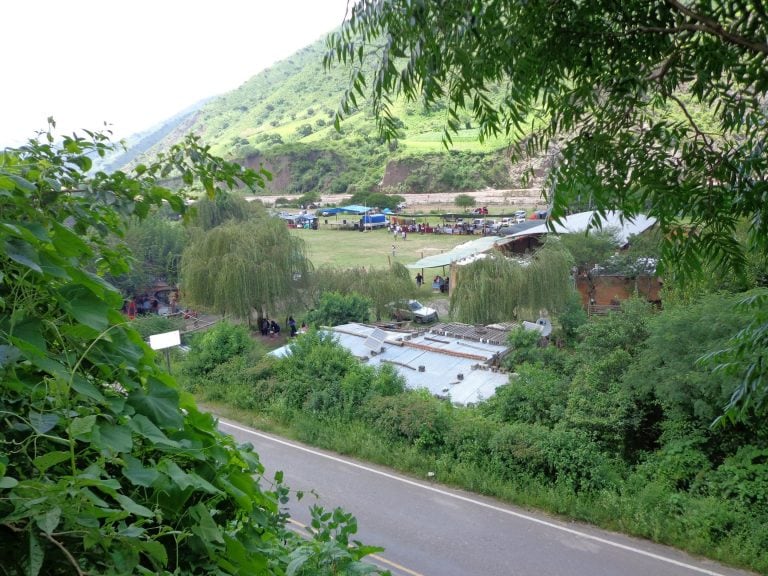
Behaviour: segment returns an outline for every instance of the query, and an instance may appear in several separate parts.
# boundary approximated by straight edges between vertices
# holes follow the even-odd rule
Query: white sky
[[[57,135],[85,128],[99,131],[107,121],[118,139],[147,128],[202,99],[234,89],[261,70],[327,34],[342,22],[348,5],[346,0],[5,0],[0,9],[0,145],[18,145],[34,135],[37,130],[45,128],[48,115],[57,121]]]

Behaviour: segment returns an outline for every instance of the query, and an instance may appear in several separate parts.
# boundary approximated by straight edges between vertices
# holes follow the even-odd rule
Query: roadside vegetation
[[[386,465],[423,478],[433,472],[437,481],[671,545],[733,565],[768,571],[768,503],[766,431],[761,421],[725,427],[712,428],[738,379],[716,372],[698,361],[708,350],[721,346],[749,320],[749,313],[732,313],[737,296],[711,294],[658,312],[638,301],[626,302],[622,311],[588,321],[582,315],[576,326],[560,327],[566,346],[540,348],[529,332],[512,333],[513,350],[506,362],[515,375],[488,401],[475,407],[457,407],[419,391],[408,391],[393,370],[368,368],[334,342],[331,336],[312,331],[295,339],[290,356],[280,359],[267,355],[262,341],[228,359],[202,377],[192,377],[186,366],[194,365],[198,354],[207,355],[208,345],[193,343],[189,355],[175,357],[184,372],[183,385],[215,412],[319,446]]]

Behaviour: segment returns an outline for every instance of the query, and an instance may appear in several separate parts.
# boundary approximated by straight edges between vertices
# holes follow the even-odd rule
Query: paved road
[[[562,522],[539,513],[529,512],[486,498],[399,475],[388,470],[294,443],[222,419],[219,427],[240,441],[253,443],[267,470],[266,478],[271,478],[276,469],[283,470],[285,482],[294,490],[305,491],[304,501],[291,503],[290,510],[294,521],[306,525],[309,520],[309,506],[316,503],[328,509],[340,506],[358,517],[359,539],[367,544],[381,546],[387,550],[375,556],[374,561],[399,576],[637,576],[735,576],[748,574],[687,555],[675,550],[578,524]]]

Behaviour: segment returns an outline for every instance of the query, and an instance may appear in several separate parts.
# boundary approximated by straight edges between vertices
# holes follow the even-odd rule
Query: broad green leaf
[[[70,276],[66,269],[62,265],[62,259],[56,255],[45,252],[39,252],[39,264],[41,269],[46,276],[62,279],[69,279]]]
[[[154,517],[153,511],[137,503],[127,496],[118,493],[114,495],[115,500],[119,502],[123,509],[132,514],[149,518]]]
[[[81,437],[88,436],[91,432],[96,423],[97,417],[96,415],[88,415],[90,416],[74,418],[69,426],[69,432],[72,437]]]
[[[44,562],[45,555],[44,550],[34,532],[30,530],[28,533],[29,534],[27,555],[28,553],[29,562],[25,576],[36,576],[39,574]]]
[[[168,562],[167,550],[161,543],[154,540],[142,540],[136,543],[136,546],[160,567],[166,566]]]
[[[139,435],[149,440],[155,444],[160,444],[171,447],[178,447],[179,443],[170,439],[154,424],[145,416],[141,414],[138,414],[131,419],[129,424],[132,430]]]
[[[18,485],[18,480],[12,477],[5,476],[0,478],[0,489],[9,489],[13,488]]]
[[[103,451],[114,454],[123,452],[127,453],[131,451],[133,447],[133,443],[130,431],[127,427],[111,424],[101,424],[96,426],[92,435],[94,446]]]
[[[92,160],[88,156],[82,155],[84,156],[77,156],[72,158],[71,161],[75,164],[84,172],[88,172],[91,168],[93,164]]]
[[[49,238],[48,233],[45,227],[41,224],[37,222],[30,222],[26,223],[20,223],[19,225],[30,234],[26,235],[35,239],[41,242],[48,242]]]
[[[104,397],[100,391],[95,386],[78,374],[75,374],[74,378],[72,379],[71,386],[78,394],[99,402],[104,401]]]
[[[58,423],[60,419],[59,415],[55,413],[42,413],[31,411],[29,414],[29,419],[32,426],[37,432],[43,434],[48,432],[54,428]]]
[[[154,379],[149,379],[148,391],[136,390],[129,395],[128,402],[138,413],[144,415],[155,424],[162,428],[177,428],[182,426],[183,420],[178,404],[178,392],[169,386],[165,385]]]
[[[43,332],[44,332],[41,320],[38,318],[26,318],[14,326],[13,331],[14,342],[17,338],[30,344],[44,354],[47,349],[47,344]]]
[[[38,263],[38,256],[36,250],[26,242],[12,238],[4,243],[4,252],[10,259],[20,264],[37,272],[43,272]]]
[[[133,524],[118,530],[118,535],[129,538],[137,538],[142,536],[146,533],[145,529],[139,526]]]
[[[123,457],[125,464],[123,468],[123,474],[132,484],[145,487],[151,487],[160,474],[156,468],[146,468],[140,460],[129,455]]]
[[[159,470],[167,474],[181,490],[185,490],[188,488],[193,486],[193,482],[189,475],[174,462],[168,459],[164,459],[160,463],[158,467]]]
[[[48,452],[34,459],[33,463],[40,472],[44,472],[49,468],[69,459],[71,453],[63,451],[51,451],[53,452]]]
[[[108,327],[107,316],[109,308],[104,301],[99,298],[92,292],[81,285],[73,284],[61,288],[59,302],[63,308],[73,316],[78,321],[95,330],[102,331]]]
[[[73,280],[78,283],[105,302],[108,307],[119,308],[122,304],[122,296],[118,290],[103,278],[96,274],[84,269],[76,269],[71,272]]]
[[[35,522],[42,531],[47,534],[51,534],[59,524],[62,512],[59,507],[55,507],[44,514],[35,518]]]
[[[86,256],[92,254],[92,251],[88,244],[84,241],[83,237],[75,233],[65,225],[58,223],[52,223],[53,233],[51,240],[58,254],[63,257],[73,257]]]
[[[18,188],[25,192],[31,193],[35,193],[37,190],[36,186],[25,178],[12,174],[6,176],[8,176]]]
[[[223,535],[221,529],[213,519],[209,511],[204,504],[200,503],[190,508],[190,513],[196,522],[192,527],[192,531],[200,537],[206,544],[211,542],[224,543]]]
[[[294,576],[300,571],[311,556],[311,550],[304,548],[299,548],[290,555],[291,560],[286,570],[286,576]]]

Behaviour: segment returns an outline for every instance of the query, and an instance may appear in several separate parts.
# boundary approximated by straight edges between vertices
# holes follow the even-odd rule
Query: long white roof
[[[617,230],[617,237],[622,245],[626,244],[630,236],[640,233],[650,228],[656,223],[656,219],[642,214],[629,219],[624,217],[620,211],[608,211],[602,214],[597,211],[588,211],[570,215],[564,218],[559,222],[554,222],[554,231],[559,234],[584,232],[588,230],[600,230],[613,229]],[[546,222],[539,225],[510,235],[505,238],[514,238],[551,233]]]
[[[433,395],[449,398],[452,403],[461,405],[474,404],[486,400],[495,394],[497,388],[509,382],[509,374],[490,366],[495,357],[506,352],[506,346],[427,332],[412,334],[384,330],[380,328],[354,323],[329,328],[343,347],[368,364],[375,366],[390,363],[405,380],[409,389],[426,389]],[[270,353],[276,356],[290,355],[290,344]]]
[[[405,266],[410,269],[432,268],[451,265],[451,263],[459,261],[487,251],[495,245],[495,243],[502,238],[498,236],[487,236],[476,239],[463,243],[444,253],[425,257],[414,263]]]

